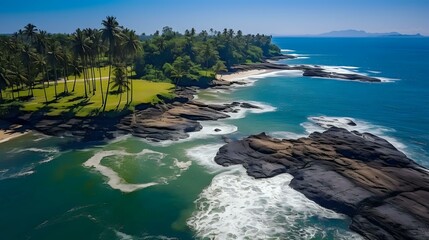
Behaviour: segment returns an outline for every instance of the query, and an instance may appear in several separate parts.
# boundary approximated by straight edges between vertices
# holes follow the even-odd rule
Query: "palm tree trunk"
[[[119,101],[117,106],[117,110],[119,108],[122,98],[123,92],[122,94],[122,89],[118,88],[121,90],[120,95]]]
[[[87,91],[87,78],[86,78],[87,76],[85,66],[83,68],[84,86],[85,98],[89,97],[88,96]]]
[[[126,89],[126,104],[128,104],[129,100],[129,90],[130,90],[128,86],[129,85],[128,72],[128,67],[126,66],[125,70],[125,74],[127,86]]]
[[[75,90],[75,87],[77,78],[77,74],[75,74],[75,76],[73,86],[72,92],[76,91]]]
[[[66,93],[68,92],[67,79],[67,74],[64,69],[63,73],[64,77],[64,88],[63,92]]]
[[[134,81],[130,80],[130,89],[131,93],[130,98],[130,103],[132,103],[133,99],[133,89],[134,91],[133,86],[133,82]]]
[[[46,90],[45,85],[43,79],[42,81],[42,85],[44,93],[45,99],[45,103],[49,102],[48,101]]]
[[[111,58],[111,56],[109,61],[110,63],[109,68],[109,72],[108,79],[107,88],[105,98],[103,109],[103,113],[104,112],[106,107],[109,93],[110,82],[111,74],[111,66],[112,68],[111,61],[112,63]]]
[[[99,73],[100,87],[100,91],[102,99],[102,103],[104,103],[104,96],[102,82],[101,68],[100,65],[100,58],[98,55],[98,61],[99,61],[98,65]]]
[[[59,98],[57,96],[57,78],[58,80],[57,75],[56,65],[54,62],[54,69],[55,75],[54,73],[55,78],[54,83],[55,95],[55,99]]]
[[[67,67],[68,63],[66,61],[65,66],[65,83],[67,94],[69,90],[68,89],[68,84],[67,86],[68,78],[68,71]]]
[[[46,90],[45,85],[43,79],[42,80],[42,85],[44,92],[45,99],[45,103],[47,103],[48,102]],[[44,69],[45,73],[47,72],[46,68]]]
[[[93,88],[94,94],[96,91],[96,75],[95,71],[94,60],[92,57],[91,59],[92,74],[92,78]]]
[[[11,85],[12,91],[12,99],[15,100],[14,91],[14,84]]]

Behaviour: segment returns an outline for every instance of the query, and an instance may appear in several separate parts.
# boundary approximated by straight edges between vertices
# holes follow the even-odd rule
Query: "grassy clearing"
[[[69,94],[62,94],[64,89],[64,81],[58,81],[57,87],[57,91],[60,96],[55,100],[55,88],[53,82],[46,89],[48,103],[45,103],[45,97],[42,85],[37,85],[34,91],[34,97],[27,101],[23,102],[21,110],[34,112],[37,111],[45,111],[48,116],[56,116],[65,115],[82,117],[98,115],[102,110],[102,97],[100,89],[99,80],[96,80],[97,88],[95,94],[88,92],[88,98],[84,98],[84,81],[77,81],[75,91],[71,92],[73,85],[73,81],[66,82],[69,90]],[[115,93],[115,89],[111,89],[108,99],[106,110],[109,114],[114,114],[128,109],[133,110],[135,106],[144,103],[155,103],[159,101],[157,94],[169,97],[173,96],[172,90],[174,86],[170,83],[156,82],[152,82],[144,80],[133,80],[133,102],[127,106],[127,96],[126,92],[123,93],[121,102],[119,104],[120,94]],[[12,100],[12,94],[9,88],[4,95],[8,100]],[[105,96],[105,92],[107,85],[107,79],[103,79],[103,93]],[[20,96],[27,96],[29,90],[21,90],[19,93]],[[15,92],[15,97],[18,96],[18,92]]]
[[[100,76],[100,71],[101,73],[101,77],[104,78],[108,77],[109,75],[109,66],[105,66],[105,67],[98,68],[94,68],[95,76],[98,79]],[[84,74],[82,72],[81,74],[76,76],[77,79],[82,79],[84,78]],[[75,78],[75,76],[73,75],[69,75],[68,78],[70,80],[74,80]],[[88,68],[87,70],[89,74],[93,74],[92,73],[91,69]],[[132,71],[131,67],[128,67],[128,71]],[[114,69],[112,66],[112,74],[113,76],[113,71]],[[130,73],[128,74],[132,75],[135,73]]]

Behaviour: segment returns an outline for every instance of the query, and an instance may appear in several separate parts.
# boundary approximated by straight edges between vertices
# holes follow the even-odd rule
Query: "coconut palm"
[[[138,37],[133,30],[125,29],[123,33],[124,37],[124,39],[122,42],[122,47],[125,54],[126,66],[126,71],[127,81],[128,79],[128,65],[132,65],[134,59],[138,52],[140,52],[142,48],[141,43]],[[130,87],[131,95],[130,102],[132,102],[133,98],[133,81],[130,81]],[[128,101],[128,93],[127,95],[127,103]]]
[[[33,63],[36,54],[36,50],[28,44],[24,44],[21,50],[21,56],[22,62],[24,65],[26,69],[27,79],[26,84],[29,88],[29,94],[33,95],[33,88],[35,77],[35,73]]]
[[[31,44],[35,43],[38,30],[36,26],[30,23],[25,26],[23,31],[22,32],[22,33],[30,44]]]
[[[95,61],[97,64],[99,72],[100,92],[102,99],[102,103],[104,103],[104,96],[102,80],[101,69],[101,61],[100,57],[105,50],[105,47],[102,42],[102,36],[101,31],[97,30],[93,32],[92,39],[92,44],[91,49],[92,47],[93,54],[95,54]]]
[[[227,72],[227,69],[223,61],[218,60],[214,66],[213,65],[213,70],[215,73],[216,74],[220,74],[220,80],[222,77],[222,72]]]
[[[118,42],[121,37],[121,29],[118,22],[117,23],[116,17],[111,16],[107,16],[105,20],[102,21],[103,29],[101,30],[102,34],[102,38],[103,42],[107,43],[108,47],[109,63],[109,71],[108,80],[105,98],[104,101],[103,111],[104,113],[106,107],[109,93],[111,78],[111,72],[113,61],[115,50],[115,46],[116,48]]]
[[[44,77],[45,73],[47,77],[48,74],[47,73],[47,62],[45,56],[40,54],[36,54],[34,57],[34,62],[33,60],[34,65],[40,69],[41,69],[42,73],[42,80],[41,82],[44,93],[45,99],[46,104],[48,101],[46,90],[44,82]]]
[[[114,68],[114,83],[112,87],[112,89],[117,89],[117,91],[120,95],[119,101],[117,107],[118,108],[122,100],[122,95],[125,89],[127,92],[129,88],[129,84],[127,80],[126,73],[126,66],[122,64],[119,65]],[[127,105],[128,103],[128,97],[127,99]]]
[[[83,71],[81,66],[78,60],[76,58],[70,65],[70,66],[72,70],[72,74],[74,75],[74,79],[72,91],[73,92],[75,91],[75,87],[77,79],[78,78],[76,77],[81,75]]]
[[[95,60],[97,53],[97,49],[95,46],[95,33],[99,31],[96,29],[87,28],[83,30],[83,31],[86,37],[90,39],[89,46],[89,50],[87,53],[87,57],[90,69],[91,75],[90,80],[92,83],[92,90],[94,93],[95,95],[96,90],[95,77],[96,79],[95,72]]]
[[[86,70],[87,62],[87,56],[90,50],[90,48],[91,40],[86,36],[82,30],[78,28],[74,34],[72,36],[72,51],[74,55],[78,58],[80,58],[82,65],[83,63],[84,83],[85,97],[88,97],[87,90],[87,86],[86,82],[87,78]]]
[[[4,66],[4,65],[2,61],[0,61],[1,65],[0,63],[0,101],[4,100],[3,99],[3,93],[2,95],[3,89],[5,89],[9,86],[11,82],[10,78],[11,76],[11,74],[10,70],[9,70],[2,66]]]
[[[57,41],[51,41],[48,45],[48,55],[50,63],[53,65],[55,79],[54,80],[55,97],[56,99],[58,98],[57,87],[58,74],[57,67],[63,60],[63,53],[62,48],[59,42]]]

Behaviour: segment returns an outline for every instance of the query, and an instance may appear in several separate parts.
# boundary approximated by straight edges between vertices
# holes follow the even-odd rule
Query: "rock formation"
[[[256,178],[270,177],[283,173],[289,173],[294,176],[291,186],[322,206],[350,216],[352,220],[350,228],[368,239],[429,239],[429,172],[414,162],[384,139],[368,133],[350,132],[344,129],[333,127],[322,133],[315,132],[308,137],[295,140],[282,140],[271,138],[264,133],[229,143],[220,149],[215,159],[216,163],[226,166],[233,164],[242,164],[247,170],[248,174]]]

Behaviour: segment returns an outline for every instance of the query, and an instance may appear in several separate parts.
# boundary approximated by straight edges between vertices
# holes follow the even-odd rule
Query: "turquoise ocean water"
[[[281,138],[296,138],[321,129],[310,118],[322,116],[338,120],[340,127],[342,118],[352,118],[358,125],[352,129],[371,132],[386,138],[420,164],[429,167],[429,80],[426,75],[429,68],[429,38],[273,38],[285,53],[297,54],[298,59],[283,61],[290,64],[309,64],[327,66],[330,71],[352,71],[384,78],[387,82],[375,84],[302,77],[296,71],[264,75],[248,79],[248,86],[235,88],[231,91],[203,90],[196,98],[209,102],[251,101],[263,108],[261,110],[249,111],[242,110],[227,120],[204,123],[202,132],[194,134],[186,141],[152,144],[137,138],[127,136],[108,143],[75,143],[72,139],[52,137],[31,133],[0,145],[0,239],[192,239],[196,238],[237,239],[284,239],[359,239],[359,236],[347,230],[349,219],[319,206],[287,186],[292,177],[286,174],[269,179],[256,180],[247,176],[241,167],[221,168],[212,161],[216,151],[223,143],[220,134],[236,139],[264,131]],[[222,129],[220,133],[213,132],[214,127]]]

